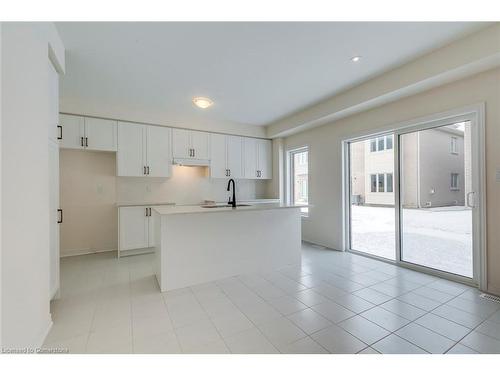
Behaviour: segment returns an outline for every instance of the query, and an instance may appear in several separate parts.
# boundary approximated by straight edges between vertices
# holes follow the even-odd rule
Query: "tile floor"
[[[144,255],[116,259],[114,253],[110,253],[64,258],[61,262],[61,298],[52,304],[53,327],[44,344],[47,348],[66,348],[72,353],[500,353],[500,304],[479,298],[477,290],[472,288],[356,255],[327,250],[304,243],[302,265],[294,265],[269,273],[243,275],[161,294],[153,274],[153,255]]]

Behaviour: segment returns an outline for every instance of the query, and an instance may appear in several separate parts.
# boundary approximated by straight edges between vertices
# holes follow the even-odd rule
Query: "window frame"
[[[452,172],[450,176],[450,191],[460,191],[459,182],[459,173]],[[454,181],[454,176],[456,176],[456,185],[455,187],[453,183]]]
[[[307,145],[292,149],[287,150],[287,173],[288,175],[286,179],[287,187],[286,186],[287,194],[287,204],[295,204],[294,198],[295,194],[294,188],[295,186],[294,176],[295,176],[294,170],[295,168],[294,155],[302,153],[307,152],[306,164],[307,166],[307,200],[309,203],[309,165],[309,148]],[[306,206],[303,211],[301,208],[301,217],[309,217],[309,210]]]

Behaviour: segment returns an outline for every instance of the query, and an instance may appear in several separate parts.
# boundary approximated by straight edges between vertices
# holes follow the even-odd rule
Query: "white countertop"
[[[206,208],[199,205],[159,206],[154,206],[153,209],[154,210],[161,215],[163,215],[201,213],[231,212],[259,210],[287,209],[294,208],[308,207],[309,206],[290,205],[286,204],[274,203],[262,203],[258,204],[245,206],[239,206],[235,208],[229,207],[225,207]]]
[[[165,202],[151,201],[149,202],[117,202],[116,205],[118,207],[123,207],[142,206],[162,206],[166,205],[167,206],[172,206],[176,204],[172,202]]]

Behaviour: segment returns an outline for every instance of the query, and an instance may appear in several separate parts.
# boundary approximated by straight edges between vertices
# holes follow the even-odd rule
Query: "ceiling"
[[[304,23],[113,23],[68,23],[56,23],[66,49],[66,73],[61,84],[61,107],[80,113],[87,111],[97,114],[105,107],[108,113],[118,113],[124,108],[141,113],[150,113],[166,124],[208,124],[219,122],[250,125],[266,125],[435,49],[486,26],[480,23],[364,23],[360,22]],[[205,111],[194,107],[190,100],[195,96],[208,96],[216,103]],[[349,58],[361,54],[361,62],[353,63]]]

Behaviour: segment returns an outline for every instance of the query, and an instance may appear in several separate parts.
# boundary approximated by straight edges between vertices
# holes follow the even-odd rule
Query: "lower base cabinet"
[[[152,208],[149,206],[128,206],[119,208],[119,232],[118,257],[127,255],[127,252],[134,253],[132,250],[148,249],[154,246],[154,235],[153,231],[154,227],[152,212]]]

